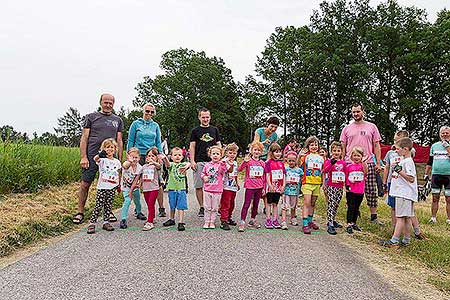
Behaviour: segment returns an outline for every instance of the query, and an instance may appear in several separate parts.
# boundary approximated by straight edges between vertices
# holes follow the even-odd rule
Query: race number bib
[[[300,181],[300,175],[297,173],[288,173],[286,177],[286,182],[292,184],[298,184]]]
[[[343,183],[345,180],[345,173],[341,171],[334,171],[336,172],[332,172],[332,183]]]
[[[355,172],[350,172],[349,177],[349,181],[352,182],[360,182],[364,180],[364,173],[360,171],[353,171]]]
[[[145,169],[143,172],[143,173],[142,177],[144,182],[146,182],[153,181],[155,177],[155,170],[153,169]]]
[[[272,170],[271,173],[273,182],[274,181],[282,180],[283,178],[283,171],[281,170]]]
[[[309,161],[307,167],[309,169],[318,169],[318,170],[322,169],[322,163],[320,162]]]
[[[263,171],[264,171],[263,167],[259,166],[250,166],[250,178],[261,178],[263,175]]]

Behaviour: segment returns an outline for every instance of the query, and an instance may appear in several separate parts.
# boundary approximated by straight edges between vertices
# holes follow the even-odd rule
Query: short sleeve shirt
[[[190,142],[195,142],[195,156],[194,158],[195,162],[208,162],[211,160],[207,154],[208,148],[216,144],[221,141],[219,131],[216,127],[212,126],[205,127],[197,126],[191,132]]]
[[[264,142],[265,140],[269,139],[270,143],[266,144],[264,144],[264,151],[261,156],[260,154],[260,159],[265,160],[267,159],[267,156],[270,145],[278,140],[278,136],[276,132],[275,132],[268,137],[266,136],[264,132],[264,128],[259,128],[254,132],[257,133],[260,137],[260,142]]]
[[[185,181],[186,175],[181,173],[179,169],[184,167],[186,164],[185,162],[177,163],[172,162],[170,165],[168,172],[169,173],[169,177],[167,187],[168,190],[174,190],[178,191],[186,189],[185,185]]]
[[[108,115],[103,114],[99,112],[93,112],[85,116],[83,123],[83,128],[90,129],[87,145],[87,157],[94,157],[98,152],[100,148],[101,144],[105,139],[110,138],[117,139],[117,133],[123,131],[123,122],[121,118],[114,114]]]
[[[393,197],[401,197],[415,202],[418,198],[418,192],[416,170],[415,165],[411,157],[403,159],[397,164],[404,170],[406,174],[414,177],[414,183],[409,182],[404,178],[397,173],[393,171],[390,190],[389,195]]]
[[[145,164],[142,168],[141,173],[142,189],[144,192],[151,191],[159,190],[160,186],[159,185],[159,173],[157,168],[152,164]]]
[[[142,172],[142,166],[138,163],[135,170],[134,171],[132,166],[131,166],[127,169],[123,169],[122,174],[122,181],[121,188],[123,191],[127,191],[130,190],[132,184],[136,176],[139,176]]]
[[[264,172],[269,175],[269,178],[270,182],[274,187],[274,192],[281,193],[281,190],[286,171],[283,162],[270,159],[266,162]]]
[[[99,177],[97,185],[97,189],[105,189],[109,190],[114,188],[118,186],[120,181],[119,175],[119,171],[121,168],[121,164],[119,160],[114,158],[113,159],[105,158],[101,158],[97,163],[99,167]]]
[[[433,158],[432,170],[432,174],[443,175],[450,175],[450,156],[440,140],[439,142],[433,144],[430,149],[430,154]]]
[[[302,183],[305,184],[315,184],[320,185],[322,182],[322,173],[324,162],[324,161],[323,157],[318,154],[312,153],[305,156],[307,157],[302,158],[302,165],[304,168],[304,173]]]
[[[389,165],[388,175],[387,182],[389,183],[391,182],[391,178],[394,167],[400,162],[401,158],[394,150],[389,150],[386,154],[385,159],[384,157],[384,162]]]
[[[358,146],[364,149],[364,153],[365,155],[363,159],[365,161],[372,158],[373,154],[373,143],[381,141],[381,137],[376,125],[372,123],[364,121],[363,123],[359,124],[355,123],[355,122],[348,125],[343,129],[340,137],[340,141],[346,144],[346,155],[345,159],[347,163],[351,163],[349,156],[351,152],[354,147]]]
[[[293,196],[299,195],[301,183],[301,179],[303,175],[303,171],[301,168],[297,167],[294,168],[286,167],[286,182],[284,194],[287,195],[295,195]]]

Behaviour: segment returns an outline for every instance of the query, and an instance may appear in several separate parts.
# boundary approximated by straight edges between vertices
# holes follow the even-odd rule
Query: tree
[[[70,107],[63,117],[58,118],[58,127],[54,129],[58,137],[61,139],[64,146],[75,147],[79,146],[82,133],[82,118],[79,113],[77,109]]]

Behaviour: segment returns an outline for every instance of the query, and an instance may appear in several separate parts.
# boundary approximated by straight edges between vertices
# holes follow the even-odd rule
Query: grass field
[[[79,161],[80,159],[79,148],[71,148],[14,143],[0,143],[0,194],[13,193],[20,193],[35,192],[42,188],[49,186],[56,186],[76,181],[80,179],[80,172]]]

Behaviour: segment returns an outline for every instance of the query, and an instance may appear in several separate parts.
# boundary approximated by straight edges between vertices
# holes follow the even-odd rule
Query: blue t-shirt
[[[298,167],[293,168],[287,167],[285,168],[286,172],[286,183],[284,193],[286,195],[299,195],[299,193],[301,185],[301,181],[304,173],[302,169]]]
[[[270,145],[278,140],[278,136],[275,132],[268,137],[266,136],[264,132],[264,128],[259,128],[254,132],[257,133],[260,137],[260,142],[264,142],[267,138],[268,139],[270,140],[270,144],[264,144],[264,151],[261,156],[260,154],[260,159],[264,160],[264,162],[267,158],[267,156]]]
[[[440,141],[433,144],[430,149],[430,154],[433,158],[432,170],[432,174],[443,175],[450,175],[450,156],[446,149],[443,145],[441,141]]]

